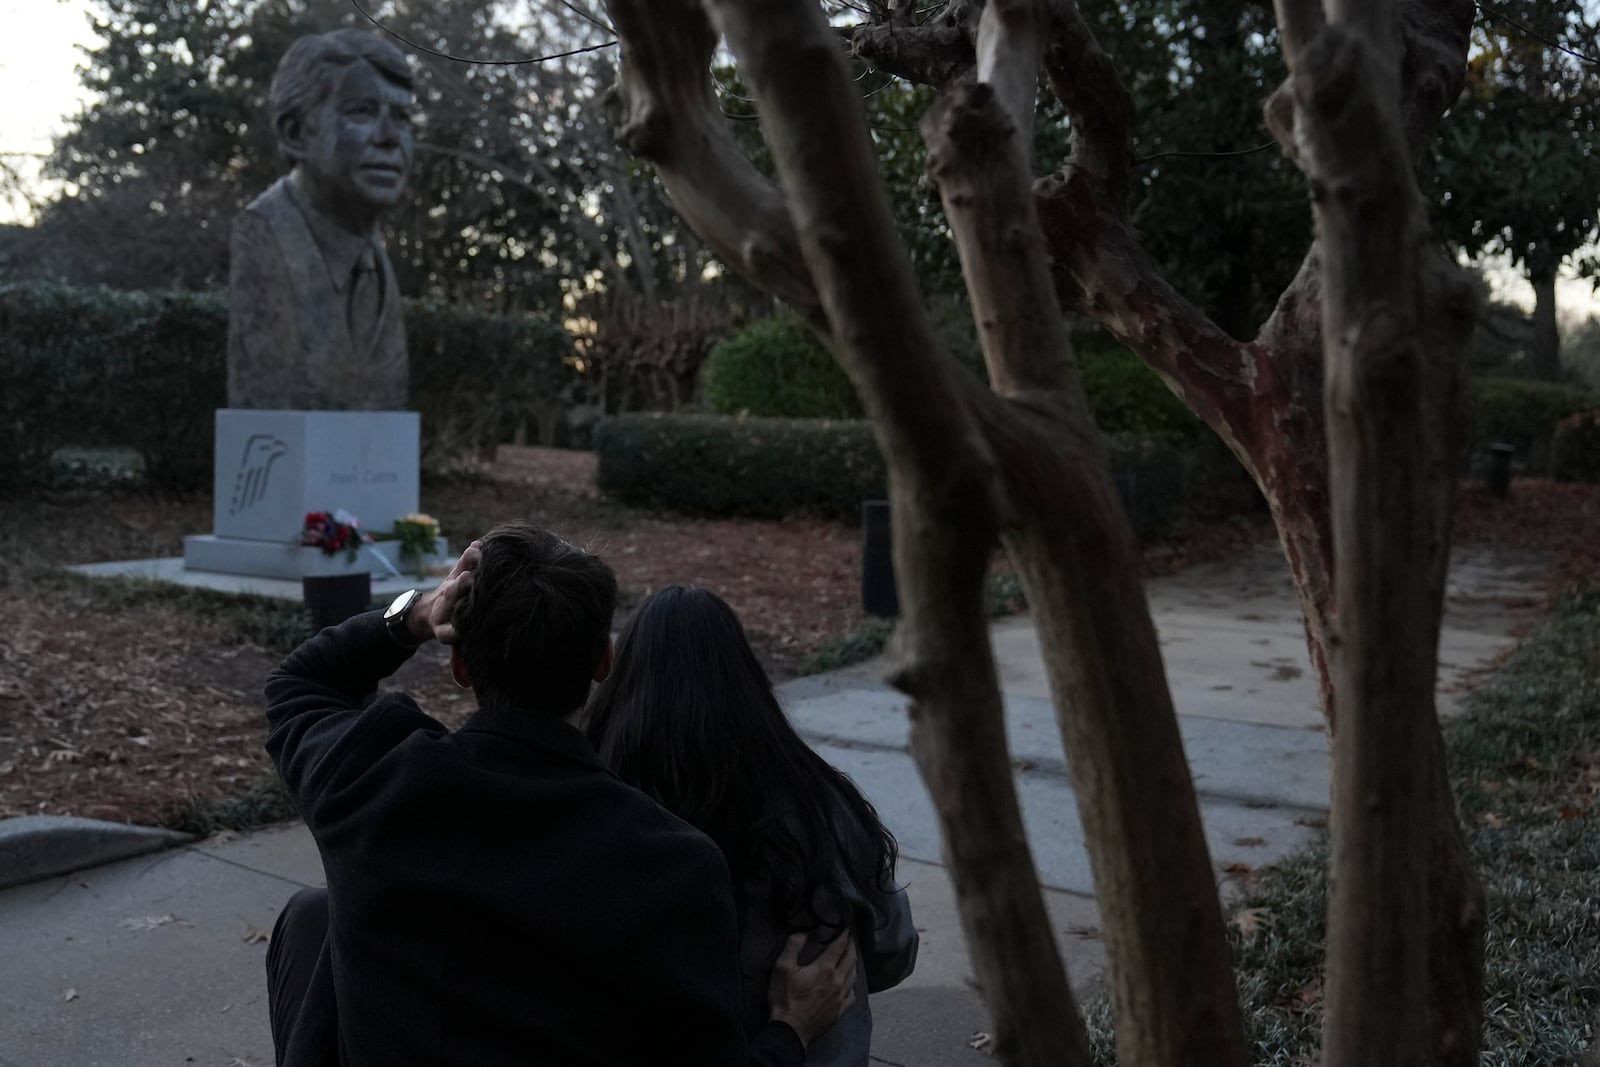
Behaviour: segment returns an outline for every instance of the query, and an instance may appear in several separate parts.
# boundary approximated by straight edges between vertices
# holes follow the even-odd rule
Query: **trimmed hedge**
[[[1078,347],[1079,369],[1085,392],[1098,427],[1108,435],[1136,435],[1177,445],[1197,444],[1216,437],[1136,354],[1119,346],[1102,347],[1081,343]]]
[[[630,505],[696,516],[771,519],[799,513],[858,522],[862,501],[887,497],[886,469],[867,422],[860,420],[801,420],[642,413],[610,417],[597,424],[595,435],[599,487],[604,493]],[[1251,506],[1247,495],[1219,493],[1219,483],[1237,487],[1247,481],[1237,463],[1219,475],[1206,475],[1191,454],[1169,445],[1128,434],[1107,438],[1110,466],[1137,536],[1146,540],[1160,538],[1184,517],[1237,513]],[[1217,500],[1233,500],[1226,512],[1218,510]]]
[[[780,518],[790,514],[810,514],[857,521],[862,501],[886,497],[886,469],[866,421],[779,419],[639,413],[608,418],[597,423],[594,436],[600,490],[631,505],[709,517]]]
[[[1557,424],[1553,442],[1551,472],[1554,479],[1560,481],[1600,482],[1600,409],[1568,416]]]
[[[142,454],[147,482],[161,489],[185,489],[211,485],[214,409],[225,406],[227,306],[222,294],[185,292],[146,293],[34,283],[0,286],[0,379],[7,383],[0,404],[0,489],[42,481],[52,452],[65,445],[126,445]]]
[[[226,406],[227,296],[222,292],[136,292],[32,282],[0,286],[0,473],[0,493],[47,481],[51,453],[68,446],[126,446],[141,453],[147,484],[162,490],[193,491],[211,488],[215,409]],[[507,440],[519,419],[540,417],[552,401],[562,402],[573,377],[570,339],[562,329],[524,317],[497,317],[436,304],[407,302],[412,405],[421,413],[423,462],[452,458],[463,449]]]
[[[861,409],[853,385],[809,327],[796,316],[787,313],[756,321],[715,346],[700,371],[704,402],[715,414],[765,417],[844,419],[860,417]]]
[[[442,303],[418,301],[409,303],[406,310],[410,404],[422,414],[421,466],[433,470],[468,450],[512,440],[520,424],[547,425],[560,417],[571,403],[580,377],[574,367],[572,337],[562,328],[525,315],[495,316]]]
[[[1550,472],[1551,452],[1557,423],[1568,416],[1600,408],[1600,395],[1575,387],[1521,379],[1484,378],[1472,380],[1468,394],[1466,413],[1473,451],[1482,452],[1494,443],[1503,442],[1516,446],[1516,463],[1530,474],[1541,475]]]

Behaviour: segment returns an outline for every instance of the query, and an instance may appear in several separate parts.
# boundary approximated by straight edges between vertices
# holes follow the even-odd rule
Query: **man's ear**
[[[459,645],[450,645],[449,660],[451,675],[458,686],[465,689],[472,689],[472,683]]]
[[[608,639],[607,645],[602,657],[594,672],[593,679],[597,683],[605,680],[612,668],[615,648],[614,643]]]

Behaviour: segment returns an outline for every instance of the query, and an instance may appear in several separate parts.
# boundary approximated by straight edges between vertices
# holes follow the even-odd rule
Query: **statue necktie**
[[[348,301],[348,323],[352,345],[358,355],[364,356],[370,353],[377,339],[383,300],[383,280],[375,250],[369,242],[355,266]]]

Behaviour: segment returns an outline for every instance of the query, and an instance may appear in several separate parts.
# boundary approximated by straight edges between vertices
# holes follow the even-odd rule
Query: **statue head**
[[[280,147],[295,169],[299,183],[314,205],[351,230],[369,229],[379,213],[400,201],[410,171],[414,148],[411,120],[413,78],[404,54],[386,39],[354,29],[345,29],[296,39],[281,60],[270,88],[270,108]]]

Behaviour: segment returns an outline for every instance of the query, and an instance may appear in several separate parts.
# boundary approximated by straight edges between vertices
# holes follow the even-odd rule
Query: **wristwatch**
[[[411,632],[408,624],[409,614],[420,596],[419,590],[413,588],[400,593],[384,612],[383,617],[387,633],[397,645],[408,651],[417,649],[422,642],[418,641]]]

